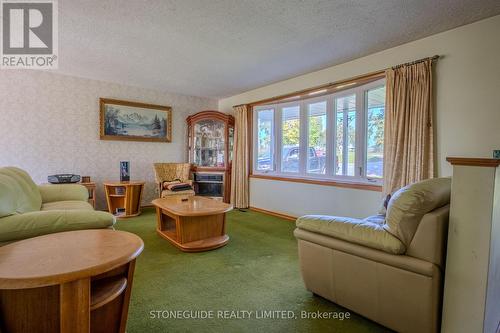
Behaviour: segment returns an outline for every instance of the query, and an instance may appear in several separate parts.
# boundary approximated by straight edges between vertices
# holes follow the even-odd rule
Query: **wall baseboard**
[[[249,207],[250,210],[273,216],[285,219],[290,221],[294,221],[298,218],[297,217],[281,213],[267,210],[250,206],[252,207]]]

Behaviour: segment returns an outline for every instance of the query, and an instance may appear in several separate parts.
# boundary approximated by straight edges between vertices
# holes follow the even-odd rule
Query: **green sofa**
[[[114,216],[106,212],[95,211],[88,201],[88,191],[84,186],[76,184],[44,185],[36,185],[26,172],[16,167],[2,167],[0,171],[0,246],[15,241],[40,235],[73,230],[89,229],[112,228],[115,222]]]

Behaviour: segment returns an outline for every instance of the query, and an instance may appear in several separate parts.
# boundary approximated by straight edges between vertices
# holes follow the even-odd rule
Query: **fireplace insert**
[[[204,173],[194,172],[194,186],[196,195],[214,197],[224,197],[224,174],[218,173]]]

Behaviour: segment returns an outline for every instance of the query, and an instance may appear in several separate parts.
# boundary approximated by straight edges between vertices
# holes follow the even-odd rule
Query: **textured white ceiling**
[[[488,17],[500,14],[500,0],[494,0],[292,0],[126,0],[59,0],[60,73],[185,94],[218,98],[232,95],[267,84],[340,63]]]

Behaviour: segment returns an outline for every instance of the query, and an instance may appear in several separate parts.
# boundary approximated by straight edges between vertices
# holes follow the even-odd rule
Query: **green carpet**
[[[137,261],[128,320],[128,333],[159,332],[384,332],[388,330],[351,312],[349,319],[301,319],[301,312],[337,312],[338,316],[349,311],[324,299],[313,295],[305,289],[300,276],[296,241],[293,235],[294,223],[289,221],[254,212],[231,211],[227,217],[227,231],[231,241],[224,247],[213,251],[198,253],[183,253],[156,234],[154,209],[146,209],[141,216],[118,221],[117,229],[135,233],[143,239],[145,247]],[[156,318],[169,316],[167,312],[152,318],[151,311],[192,311],[184,315],[196,315],[195,311],[213,311],[213,319]],[[289,311],[298,319],[262,319],[262,311]],[[220,311],[253,311],[249,318],[231,319],[220,318]],[[232,313],[226,312],[226,316],[230,317]]]

